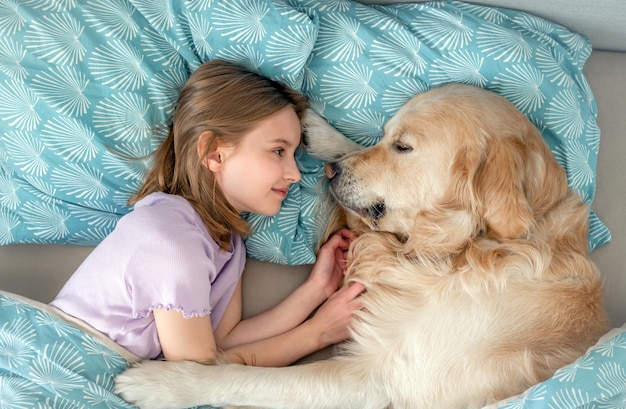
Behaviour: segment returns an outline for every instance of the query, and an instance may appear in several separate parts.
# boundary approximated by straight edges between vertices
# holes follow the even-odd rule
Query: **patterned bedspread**
[[[158,142],[179,90],[191,71],[205,61],[219,57],[236,62],[302,91],[330,123],[357,142],[370,146],[381,137],[383,124],[411,95],[448,82],[470,83],[499,92],[517,105],[539,128],[568,176],[569,185],[591,203],[594,195],[597,152],[600,139],[595,100],[582,70],[592,48],[587,38],[541,18],[511,10],[484,7],[462,2],[426,2],[367,7],[356,2],[305,0],[157,1],[153,0],[47,1],[0,1],[0,205],[0,244],[32,242],[95,245],[112,230],[119,217],[130,210],[125,202],[147,172],[149,161],[128,160],[146,155]],[[120,350],[34,304],[0,293],[0,408],[130,408],[112,392],[114,377],[130,364]],[[519,397],[491,407],[511,408],[626,408],[626,326],[611,333],[592,351]],[[298,157],[302,180],[293,186],[278,216],[247,215],[254,231],[246,242],[249,257],[286,264],[313,263],[319,221],[315,213],[323,164],[302,152]],[[610,241],[610,232],[592,211],[590,215],[590,249]]]
[[[31,302],[0,292],[0,408],[110,408],[128,409],[133,407],[113,393],[114,377],[128,367],[130,357],[113,344],[101,340]],[[626,408],[626,326],[615,330],[605,336],[598,345],[574,363],[561,369],[550,379],[535,386],[522,395],[489,407],[508,409],[575,409],[579,408],[616,409]]]
[[[114,377],[125,369],[129,364],[125,358],[90,335],[58,317],[24,302],[0,293],[0,408],[132,408],[127,403],[113,393]]]
[[[141,0],[35,0],[24,1],[4,0],[0,2],[0,226],[0,243],[57,243],[94,246],[112,230],[120,217],[131,210],[126,201],[140,186],[151,162],[145,158],[162,140],[178,94],[189,74],[205,61],[218,58],[234,62],[302,91],[320,114],[350,139],[367,146],[377,143],[389,118],[414,94],[450,82],[471,84],[495,91],[513,102],[539,129],[568,176],[569,185],[591,205],[595,194],[597,153],[600,140],[595,99],[582,71],[592,47],[587,38],[558,25],[527,13],[454,1],[419,2],[369,7],[354,1],[282,0],[179,1]],[[314,263],[318,234],[327,220],[317,213],[324,164],[301,151],[296,157],[303,178],[293,185],[277,216],[245,215],[254,232],[245,240],[249,257],[289,265]],[[590,215],[589,247],[594,248],[610,241],[610,232],[593,211]]]

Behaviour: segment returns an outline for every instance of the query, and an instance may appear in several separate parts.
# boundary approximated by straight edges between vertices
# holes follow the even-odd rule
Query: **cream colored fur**
[[[598,272],[587,256],[587,207],[568,189],[566,177],[535,127],[503,97],[471,86],[449,85],[414,97],[386,125],[384,138],[376,146],[350,153],[327,168],[332,194],[360,235],[350,248],[350,265],[347,280],[365,283],[367,291],[362,297],[365,308],[355,320],[353,340],[345,345],[343,354],[330,360],[284,368],[263,368],[228,365],[207,366],[186,362],[144,362],[116,378],[117,391],[126,399],[144,408],[168,408],[210,404],[216,406],[253,406],[266,408],[349,409],[478,408],[518,393],[552,375],[555,370],[575,360],[607,330]],[[318,121],[308,121],[309,145],[315,145],[320,133],[342,137]],[[311,149],[319,151],[330,145],[326,142]],[[337,146],[351,146],[341,141]]]

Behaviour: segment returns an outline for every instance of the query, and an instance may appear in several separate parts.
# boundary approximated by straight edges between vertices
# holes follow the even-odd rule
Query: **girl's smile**
[[[276,193],[284,199],[287,195],[289,190],[289,188],[284,188],[286,189],[273,189]]]

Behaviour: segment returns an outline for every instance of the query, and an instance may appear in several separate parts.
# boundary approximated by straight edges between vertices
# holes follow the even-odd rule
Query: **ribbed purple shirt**
[[[186,317],[196,317],[211,314],[213,331],[221,320],[245,265],[245,247],[240,236],[233,234],[231,251],[223,251],[211,237],[199,216],[188,201],[178,196],[161,193],[153,193],[136,203],[133,211],[121,218],[113,232],[98,245],[71,277],[51,304],[69,314],[86,322],[141,358],[157,358],[161,350],[152,311],[160,308],[173,309],[181,312]]]

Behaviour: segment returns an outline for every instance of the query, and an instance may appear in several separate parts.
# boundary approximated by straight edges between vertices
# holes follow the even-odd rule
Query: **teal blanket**
[[[128,409],[132,407],[113,393],[114,377],[128,367],[129,363],[123,356],[109,348],[97,339],[65,321],[36,307],[5,294],[0,294],[0,409],[87,408]],[[561,369],[550,379],[531,388],[521,396],[490,407],[508,409],[622,409],[626,407],[626,326],[609,333],[601,343],[575,362]]]
[[[0,408],[111,408],[127,409],[132,407],[113,393],[114,377],[128,366],[126,359],[94,338],[65,321],[40,309],[5,295],[0,295]]]
[[[344,134],[364,146],[378,142],[385,122],[414,94],[449,82],[468,83],[492,90],[508,98],[537,125],[568,176],[569,185],[591,204],[595,195],[597,154],[600,140],[595,99],[582,71],[592,47],[585,37],[549,21],[518,11],[485,7],[454,1],[421,2],[369,7],[354,1],[282,0],[181,1],[177,0],[47,0],[17,1],[0,1],[0,192],[0,244],[31,242],[95,245],[113,229],[118,219],[131,210],[126,203],[131,194],[137,191],[151,163],[147,160],[130,160],[147,156],[163,139],[179,90],[192,71],[205,61],[218,58],[234,62],[303,91],[319,113]],[[245,243],[249,257],[284,264],[314,263],[318,233],[325,221],[315,213],[323,164],[300,151],[297,157],[302,179],[293,185],[277,216],[246,215],[254,230]],[[609,229],[590,211],[590,249],[610,241]]]

